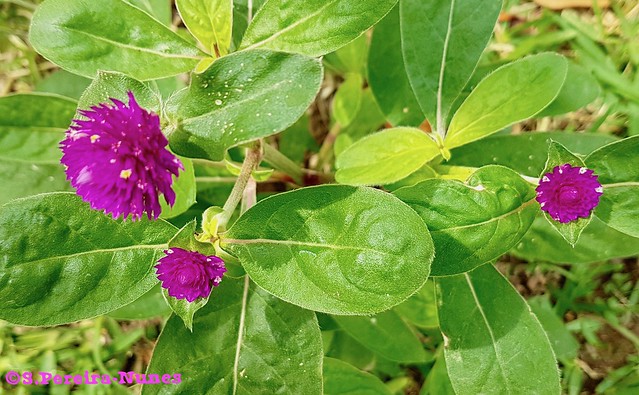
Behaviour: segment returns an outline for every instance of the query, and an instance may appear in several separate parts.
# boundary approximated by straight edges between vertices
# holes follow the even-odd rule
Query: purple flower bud
[[[149,219],[157,219],[161,211],[159,200],[160,193],[164,195],[165,201],[172,206],[175,201],[175,194],[171,187],[173,182],[173,175],[177,176],[180,169],[185,169],[178,158],[165,148],[168,143],[166,137],[162,134],[158,115],[142,109],[139,105],[130,91],[128,106],[116,99],[110,99],[114,104],[103,103],[78,112],[87,119],[74,119],[61,144],[63,155],[61,162],[65,166],[67,178],[80,196],[91,205],[93,209],[102,210],[116,219],[121,216],[126,219],[130,214],[133,220],[140,219],[145,211]]]
[[[187,299],[188,302],[192,302],[198,298],[203,297],[208,297],[211,292],[211,285],[217,287],[221,281],[224,274],[227,270],[222,259],[216,256],[206,256],[198,252],[190,251],[179,248],[172,248],[164,251],[166,256],[160,259],[155,267],[157,268],[158,279],[162,281],[162,287],[168,290],[169,295],[178,299]]]
[[[537,194],[536,200],[540,203],[541,208],[549,214],[551,218],[562,223],[567,223],[582,218],[587,218],[598,204],[603,191],[602,185],[598,181],[598,176],[591,170],[581,167],[574,167],[569,164],[565,164],[554,167],[552,171],[543,175],[536,190]]]

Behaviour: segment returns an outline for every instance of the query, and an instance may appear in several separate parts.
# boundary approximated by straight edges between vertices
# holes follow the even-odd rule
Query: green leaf
[[[344,127],[348,126],[353,120],[360,108],[362,100],[363,90],[362,92],[363,79],[361,75],[352,73],[350,73],[345,76],[345,81],[338,89],[333,99],[332,106],[333,115],[338,123]]]
[[[405,300],[425,283],[434,253],[431,238],[423,222],[415,212],[391,195],[372,188],[327,185],[296,190],[276,195],[263,200],[244,214],[222,238],[221,246],[240,259],[246,271],[257,284],[282,299],[308,309],[335,314],[373,314],[387,309]]]
[[[163,297],[160,284],[157,284],[156,286],[133,302],[116,310],[109,313],[109,316],[119,320],[137,320],[148,319],[161,316],[167,317],[171,312],[170,308]]]
[[[523,393],[560,394],[561,390],[558,369],[549,340],[539,322],[532,313],[524,300],[504,277],[490,263],[464,274],[436,279],[440,301],[439,317],[442,333],[445,337],[445,358],[451,382],[457,394],[501,393]]]
[[[366,75],[366,66],[369,50],[367,34],[363,34],[346,45],[333,52],[330,53],[323,57],[323,62],[325,66],[339,74],[355,73],[362,75]]]
[[[298,55],[262,50],[239,52],[219,59],[203,74],[193,75],[190,87],[173,96],[167,104],[169,115],[172,119],[174,129],[169,136],[170,146],[176,153],[189,157],[205,158],[218,161],[223,159],[228,148],[282,131],[294,123],[306,110],[318,92],[322,78],[322,66],[318,60]]]
[[[189,30],[210,53],[219,56],[224,56],[228,54],[231,43],[231,38],[233,18],[233,0],[177,0],[176,5],[182,20]]]
[[[124,0],[146,12],[153,17],[159,21],[163,24],[170,27],[172,22],[172,9],[170,1],[162,0]]]
[[[358,141],[339,154],[336,161],[337,171],[335,177],[339,183],[355,185],[376,185],[392,183],[401,180],[416,171],[440,153],[436,143],[424,132],[418,129],[401,127],[384,130],[366,137]]]
[[[428,328],[438,327],[438,322],[434,283],[433,281],[428,281],[420,290],[404,302],[393,309],[403,318],[412,324],[419,327]]]
[[[196,224],[196,220],[192,220],[181,229],[168,243],[168,248],[180,248],[189,251],[196,251],[208,256],[212,255],[216,255],[214,246],[209,243],[201,243],[195,239]],[[186,328],[192,331],[193,323],[193,318],[196,312],[205,306],[209,302],[209,297],[199,298],[190,303],[185,299],[178,299],[169,295],[167,289],[163,288],[162,294],[167,303],[174,313],[178,315],[183,321]],[[214,287],[211,288],[215,291]]]
[[[269,0],[263,6],[250,24],[243,38],[240,49],[267,48],[282,51],[299,53],[315,57],[327,54],[347,44],[358,37],[381,19],[391,10],[398,0],[371,0],[364,2],[357,0]]]
[[[620,232],[606,225],[595,216],[582,233],[577,243],[572,247],[550,224],[541,214],[536,219],[528,232],[518,245],[510,252],[516,256],[533,262],[538,261],[563,264],[572,263],[590,263],[603,261],[615,258],[631,257],[639,254],[639,238],[635,238]]]
[[[64,139],[64,132],[68,128],[75,113],[76,101],[52,94],[16,94],[0,98],[0,185],[0,205],[13,199],[46,192],[71,190],[63,169],[60,164],[61,152],[59,148],[59,142]]]
[[[239,48],[241,40],[248,26],[249,22],[266,0],[233,0],[233,22],[232,26],[233,30],[232,35],[232,47],[235,49]],[[249,3],[253,5],[249,11]]]
[[[547,159],[548,143],[551,139],[562,144],[572,152],[582,155],[586,155],[608,143],[618,141],[617,137],[596,133],[546,132],[533,132],[516,135],[495,135],[452,150],[452,158],[447,164],[461,166],[478,167],[493,164],[509,167],[518,173],[533,177],[539,177],[545,166]]]
[[[401,0],[400,5],[402,48],[408,78],[423,112],[429,120],[434,129],[443,135],[446,130],[446,124],[453,104],[472,75],[481,55],[489,40],[501,9],[502,1],[488,1],[478,7],[476,2],[465,0],[445,1]]]
[[[583,160],[569,151],[561,144],[551,140],[548,151],[548,159],[545,168],[542,172],[542,175],[551,172],[557,166],[564,164],[569,164],[575,167],[585,167]],[[547,212],[543,211],[543,215],[547,220],[564,238],[573,247],[577,242],[581,234],[592,218],[592,214],[587,218],[580,218],[566,223],[562,223],[552,218]],[[543,177],[540,181],[543,182]]]
[[[381,380],[372,374],[362,371],[347,363],[337,359],[331,358],[324,358],[323,371],[324,391],[324,395],[345,395],[349,394],[368,395],[391,395],[391,393]]]
[[[532,297],[527,301],[532,311],[538,319],[548,336],[555,354],[559,360],[564,361],[572,360],[577,357],[580,345],[566,327],[563,321],[552,308],[548,295]]]
[[[50,193],[17,200],[0,207],[0,255],[4,260],[0,269],[0,318],[19,325],[56,325],[93,317],[115,310],[134,301],[152,288],[157,282],[153,267],[176,230],[173,226],[163,221],[115,221],[100,212],[92,210],[76,195],[69,193]],[[47,292],[34,292],[35,288]]]
[[[430,371],[420,391],[419,395],[455,395],[455,393],[447,371],[446,362],[444,357],[440,355],[436,360],[435,364]]]
[[[518,174],[507,168],[499,166],[486,166],[473,173],[465,183],[454,180],[432,179],[424,181],[413,186],[399,189],[393,194],[416,210],[430,229],[437,253],[432,268],[432,275],[438,276],[452,275],[468,271],[484,263],[492,261],[505,253],[519,242],[532,223],[538,210],[532,185],[523,180]]]
[[[171,207],[163,198],[160,202],[162,210],[160,218],[173,218],[187,211],[196,201],[196,196],[197,188],[193,164],[191,160],[186,158],[180,157],[180,160],[186,169],[180,172],[178,177],[173,176],[173,181],[172,188],[176,195],[175,204]]]
[[[36,84],[35,91],[40,92],[52,93],[78,100],[82,94],[91,82],[91,80],[81,76],[59,69],[50,74],[45,78]]]
[[[108,70],[121,72],[139,80],[150,80],[176,75],[193,69],[203,55],[200,51],[143,11],[121,0],[47,0],[41,4],[33,15],[29,39],[34,48],[47,59],[67,70],[85,77],[93,78],[99,70]]]
[[[568,68],[566,80],[560,92],[553,102],[536,116],[543,117],[559,115],[575,111],[594,101],[601,94],[601,89],[597,81],[593,76],[592,73],[583,67],[572,62],[568,62]]]
[[[374,366],[375,366],[379,357],[370,350],[359,343],[344,331],[340,329],[327,332],[323,330],[323,335],[330,334],[331,338],[330,344],[325,346],[326,356],[338,359],[348,363],[362,370],[369,370]]]
[[[444,142],[446,146],[450,149],[463,145],[494,133],[514,123],[531,117],[538,113],[550,104],[558,95],[565,81],[568,66],[566,60],[560,55],[552,53],[544,53],[524,58],[501,67],[480,82],[456,112],[452,120]]]
[[[639,225],[637,219],[639,215],[639,167],[631,164],[639,163],[639,136],[633,136],[605,146],[591,153],[585,160],[587,167],[593,170],[599,176],[598,181],[603,184],[604,192],[600,198],[600,202],[595,211],[595,215],[611,227],[619,231],[634,237],[639,237]]]
[[[401,48],[400,22],[398,5],[390,13],[375,26],[371,40],[368,62],[368,80],[377,103],[389,122],[395,126],[419,126],[425,118],[410,85],[404,64]]]
[[[369,317],[347,316],[335,316],[333,317],[340,327],[356,340],[367,348],[384,357],[393,361],[409,363],[414,362],[423,362],[427,361],[428,357],[419,339],[413,331],[401,318],[398,314],[391,310]]]
[[[384,125],[385,121],[384,115],[380,110],[377,104],[370,88],[367,88],[363,90],[361,102],[359,109],[352,122],[346,127],[342,129],[335,144],[335,154],[339,156],[338,143],[341,138],[347,138],[352,141],[345,146],[351,145],[353,141],[358,140],[380,129],[380,127]]]
[[[141,107],[149,111],[159,113],[160,107],[160,97],[145,84],[121,73],[98,71],[95,78],[84,92],[80,98],[78,104],[78,109],[88,109],[93,106],[103,103],[113,104],[110,99],[117,99],[125,103],[129,102],[128,92],[131,91],[134,95],[136,100]]]
[[[158,340],[147,374],[157,373],[178,372],[182,375],[181,383],[167,386],[157,385],[145,385],[141,394],[244,394],[254,395],[282,393],[318,395],[322,393],[321,383],[322,355],[321,335],[315,315],[311,312],[286,303],[247,282],[225,278],[218,288],[214,290],[209,303],[195,317],[192,333],[187,330],[177,316],[171,316]]]

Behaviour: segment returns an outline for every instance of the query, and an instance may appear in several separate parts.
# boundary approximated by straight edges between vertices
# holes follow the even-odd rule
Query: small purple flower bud
[[[78,112],[87,119],[74,119],[61,144],[63,155],[61,162],[65,167],[67,178],[80,196],[91,205],[93,209],[102,210],[116,219],[121,216],[126,219],[130,214],[133,220],[140,219],[145,211],[149,219],[157,219],[161,211],[158,195],[163,194],[166,202],[172,206],[175,201],[175,194],[172,189],[173,175],[177,176],[180,169],[185,169],[178,158],[166,149],[169,140],[161,133],[159,115],[143,110],[139,105],[130,91],[128,105],[116,99],[110,99],[114,104],[103,103]]]
[[[211,292],[211,286],[217,287],[220,283],[224,274],[227,270],[222,259],[216,256],[206,256],[198,252],[185,250],[180,248],[172,248],[164,251],[166,256],[160,259],[156,266],[158,278],[162,283],[162,287],[168,290],[169,295],[178,299],[186,299],[189,303],[201,297],[208,297]]]
[[[598,181],[598,176],[594,174],[592,170],[581,167],[574,167],[569,164],[565,164],[554,167],[552,171],[542,176],[539,185],[536,189],[537,195],[536,199],[543,210],[547,212],[553,219],[562,223],[567,223],[582,218],[587,218],[598,204],[603,191],[602,185]]]

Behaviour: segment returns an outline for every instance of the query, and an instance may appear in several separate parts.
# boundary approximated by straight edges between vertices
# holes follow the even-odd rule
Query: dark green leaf
[[[487,77],[477,86],[460,107],[452,119],[445,141],[446,147],[450,149],[463,145],[494,133],[514,123],[531,117],[538,113],[550,104],[557,96],[566,79],[567,67],[567,60],[560,55],[552,53],[544,53],[530,56],[501,67]]]
[[[325,348],[326,352],[326,356],[338,359],[348,363],[362,370],[369,370],[374,367],[379,357],[370,350],[366,348],[354,339],[344,331],[340,329],[327,332],[323,332],[323,334],[330,333],[331,337],[330,345]]]
[[[501,8],[501,1],[491,0],[478,7],[476,2],[467,0],[446,1],[401,0],[400,5],[400,12],[402,43],[401,47],[409,80],[423,112],[429,120],[434,129],[443,135],[447,129],[446,125],[451,107],[470,78],[491,35]]]
[[[224,394],[253,395],[283,393],[317,395],[321,394],[322,349],[320,332],[315,315],[311,312],[286,303],[270,295],[256,286],[236,280],[225,278],[219,287],[214,290],[209,302],[195,317],[192,333],[188,331],[178,317],[172,315],[158,340],[147,374],[163,374],[169,372],[179,372],[182,376],[181,383],[172,385],[145,385],[142,394]]]
[[[167,77],[192,70],[204,54],[143,11],[121,0],[47,0],[40,5],[33,16],[29,39],[34,48],[47,59],[67,70],[86,77],[93,78],[99,70],[108,70],[121,72],[139,80],[147,80]]]
[[[501,393],[518,393],[561,394],[559,373],[550,343],[542,327],[522,298],[512,286],[490,263],[467,273],[437,279],[440,307],[439,314],[442,333],[445,337],[445,358],[451,382],[457,394]]]
[[[73,74],[64,70],[57,70],[49,75],[44,79],[37,83],[34,91],[52,93],[75,99],[79,99],[82,94],[92,81],[84,77]]]
[[[418,212],[430,229],[437,253],[432,268],[432,276],[443,276],[456,274],[468,271],[486,262],[492,261],[505,253],[519,242],[532,223],[538,210],[532,185],[523,180],[518,174],[507,168],[499,166],[487,166],[478,170],[464,183],[454,180],[433,179],[424,181],[414,186],[399,189],[394,194]]]
[[[337,359],[329,358],[324,358],[323,372],[324,390],[324,395],[345,395],[349,394],[368,395],[391,395],[391,393],[379,378],[369,373],[362,371],[347,363]]]
[[[93,317],[115,310],[134,301],[152,288],[157,282],[153,267],[169,240],[177,231],[173,226],[163,221],[115,221],[100,212],[92,210],[76,195],[69,193],[50,193],[13,201],[0,208],[0,254],[4,260],[0,268],[0,318],[19,325],[56,325]],[[34,289],[47,291],[34,293]]]
[[[425,362],[428,357],[419,339],[413,331],[401,318],[398,314],[391,310],[369,317],[347,316],[334,316],[335,321],[352,337],[367,348],[384,357],[393,361],[409,363],[412,362]]]
[[[263,50],[239,52],[219,59],[204,74],[194,75],[190,87],[169,99],[168,107],[174,130],[169,135],[171,148],[177,153],[189,157],[207,158],[213,160],[222,160],[228,148],[282,131],[291,125],[303,114],[318,92],[322,78],[322,67],[319,61],[303,56]]]
[[[398,0],[371,0],[364,2],[357,0],[269,0],[264,5],[249,26],[242,40],[241,49],[265,48],[282,51],[299,53],[311,56],[321,56],[333,51],[347,44],[359,36],[380,20],[396,4]]]
[[[387,309],[405,300],[425,283],[434,253],[431,238],[422,220],[413,210],[391,195],[372,188],[327,185],[296,190],[273,196],[262,201],[245,213],[222,238],[221,246],[239,258],[252,279],[266,290],[287,301],[308,309],[335,314],[373,314]]]
[[[64,139],[64,132],[68,128],[75,113],[76,101],[55,95],[45,94],[18,94],[0,98],[0,185],[0,204],[18,198],[45,192],[64,191],[71,189],[60,164],[61,152],[59,148],[59,142]]]
[[[594,214],[611,227],[619,231],[634,237],[639,237],[639,184],[639,166],[635,166],[639,161],[639,136],[634,136],[605,146],[590,154],[585,160],[587,167],[595,172],[599,176],[598,181],[603,184],[604,192]]]
[[[599,96],[601,89],[592,74],[586,69],[572,62],[569,62],[566,80],[559,94],[552,103],[536,116],[539,117],[553,116],[568,113],[580,109],[593,101]]]
[[[438,321],[436,301],[434,285],[434,281],[428,281],[420,290],[404,302],[393,309],[404,319],[416,326],[427,328],[438,327]]]
[[[495,135],[452,150],[452,158],[447,164],[462,166],[479,167],[492,164],[506,166],[522,174],[533,177],[539,177],[545,166],[547,159],[548,143],[551,139],[562,144],[572,152],[583,155],[588,154],[604,145],[619,140],[613,136],[598,134],[558,132],[535,132],[516,135]]]
[[[529,231],[517,246],[510,253],[529,261],[540,261],[564,264],[569,263],[589,263],[602,261],[610,259],[634,256],[639,254],[639,238],[631,237],[608,226],[595,216],[590,223],[584,230],[574,248],[551,226],[545,218],[539,216],[534,222]]]
[[[401,180],[416,171],[429,161],[436,157],[440,152],[435,142],[424,132],[418,129],[401,127],[386,130],[370,135],[354,143],[339,154],[336,161],[337,172],[335,176],[337,181],[341,183],[355,185],[378,185],[391,183]]]
[[[399,6],[396,6],[387,16],[374,27],[368,64],[368,80],[376,100],[380,108],[390,123],[395,126],[419,126],[425,118],[410,85],[404,65],[401,42],[399,12]]]
[[[528,299],[528,303],[532,311],[538,319],[548,336],[555,354],[560,361],[572,360],[577,357],[580,345],[568,330],[562,319],[556,313],[551,306],[548,295],[538,296]]]

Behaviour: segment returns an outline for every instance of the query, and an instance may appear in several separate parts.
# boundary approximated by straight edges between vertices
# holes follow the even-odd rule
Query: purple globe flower
[[[87,119],[74,119],[61,144],[63,155],[61,162],[65,166],[67,178],[80,196],[91,205],[93,209],[102,210],[116,219],[121,216],[126,219],[130,214],[133,220],[140,219],[145,211],[149,219],[157,219],[161,211],[158,194],[163,194],[166,202],[172,206],[175,201],[175,194],[172,189],[173,175],[177,176],[180,169],[185,169],[178,158],[165,148],[168,143],[166,137],[162,134],[158,115],[142,109],[139,105],[130,91],[128,105],[116,99],[110,99],[114,104],[104,103],[78,112]]]
[[[567,223],[582,218],[587,218],[598,204],[603,191],[602,185],[598,181],[598,176],[591,170],[581,167],[574,167],[569,164],[565,164],[554,167],[552,171],[543,175],[539,185],[536,189],[537,195],[536,199],[540,204],[541,208],[549,214],[551,218],[562,223]]]
[[[201,297],[207,297],[211,292],[211,285],[217,287],[220,283],[224,274],[227,270],[222,259],[216,256],[206,256],[198,252],[190,251],[179,248],[172,248],[164,251],[166,256],[160,259],[155,267],[157,268],[158,279],[162,281],[162,287],[168,290],[168,294],[173,297],[191,302]]]

